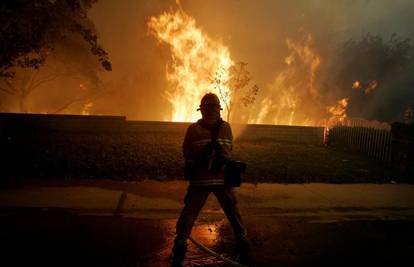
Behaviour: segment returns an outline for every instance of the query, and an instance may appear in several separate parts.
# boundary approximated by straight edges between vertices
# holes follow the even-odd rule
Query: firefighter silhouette
[[[221,108],[219,99],[215,94],[209,93],[201,98],[201,103],[198,110],[201,110],[202,118],[189,126],[186,132],[183,144],[183,152],[185,160],[185,177],[189,180],[189,184],[184,201],[184,205],[176,225],[176,235],[172,252],[172,266],[182,266],[187,249],[187,240],[191,233],[192,228],[196,220],[210,193],[214,193],[233,229],[236,242],[236,248],[242,262],[246,261],[250,246],[249,242],[246,236],[246,230],[239,211],[236,198],[234,194],[233,188],[225,185],[225,174],[223,170],[226,160],[229,160],[231,156],[233,138],[231,128],[229,123],[222,120],[220,113]]]

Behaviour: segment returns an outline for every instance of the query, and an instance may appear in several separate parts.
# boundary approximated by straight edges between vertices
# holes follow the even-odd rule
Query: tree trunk
[[[28,113],[27,105],[26,103],[28,95],[29,94],[23,93],[20,95],[19,102],[19,108],[21,113]]]

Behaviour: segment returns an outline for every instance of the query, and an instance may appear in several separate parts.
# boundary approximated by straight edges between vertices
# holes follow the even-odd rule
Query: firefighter
[[[244,225],[238,208],[237,201],[232,188],[225,185],[224,175],[225,162],[230,159],[232,148],[232,132],[229,123],[222,120],[220,113],[221,108],[219,99],[215,94],[209,93],[201,98],[201,103],[198,110],[201,110],[202,118],[189,126],[186,132],[183,144],[183,152],[185,160],[185,177],[189,180],[189,184],[184,201],[184,205],[176,225],[176,235],[174,242],[172,253],[172,266],[182,266],[187,249],[187,240],[191,233],[192,228],[199,213],[211,192],[215,195],[231,225],[235,236],[237,251],[242,262],[246,262],[250,246],[249,242],[246,236],[246,229]]]

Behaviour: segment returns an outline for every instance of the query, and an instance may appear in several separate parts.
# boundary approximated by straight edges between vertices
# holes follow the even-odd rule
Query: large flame
[[[286,68],[278,73],[274,81],[270,86],[265,98],[261,101],[259,109],[258,115],[250,118],[249,123],[260,123],[294,125],[312,125],[315,123],[304,104],[304,100],[313,101],[318,104],[319,92],[315,87],[315,74],[320,64],[320,58],[312,48],[312,35],[306,34],[304,40],[299,42],[287,39],[286,43],[290,53],[285,59]]]
[[[232,91],[227,85],[231,75],[231,68],[234,64],[230,56],[229,49],[218,41],[212,39],[197,26],[195,19],[187,14],[181,8],[176,12],[165,12],[157,17],[151,17],[148,24],[151,33],[160,41],[169,44],[173,61],[167,67],[166,76],[169,86],[165,91],[165,96],[172,105],[172,113],[169,119],[173,121],[196,121],[200,116],[196,111],[197,107],[202,96],[208,92],[213,92],[220,96],[221,104],[225,107],[233,98]],[[286,67],[276,75],[274,82],[270,85],[267,92],[261,92],[262,100],[257,103],[255,112],[251,112],[248,123],[257,123],[295,125],[324,125],[341,122],[346,118],[347,98],[342,99],[332,106],[324,107],[320,91],[315,82],[316,73],[321,63],[321,59],[313,47],[313,40],[311,34],[306,33],[303,39],[298,41],[287,39],[286,44],[290,52],[285,59]],[[352,87],[356,88],[360,86],[359,82],[355,82]],[[373,83],[371,87],[375,88],[378,85]]]
[[[225,86],[214,86],[212,76],[219,74],[221,83],[225,84],[229,76],[229,70],[233,63],[228,48],[219,42],[212,39],[197,26],[194,18],[180,10],[175,12],[166,12],[157,17],[151,17],[148,23],[148,26],[152,34],[160,41],[169,44],[172,55],[172,63],[167,67],[166,78],[170,87],[165,92],[165,96],[172,105],[171,121],[195,121],[200,117],[196,110],[203,95],[208,92],[213,92],[222,96],[231,97],[231,91]],[[226,101],[222,97],[221,101]],[[226,103],[221,103],[223,107]]]

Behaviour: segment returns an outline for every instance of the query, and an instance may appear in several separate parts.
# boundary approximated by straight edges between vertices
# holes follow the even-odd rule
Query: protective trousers
[[[192,186],[190,185],[187,190],[187,193],[184,199],[184,203],[185,205],[176,224],[176,229],[177,239],[185,240],[190,236],[193,225],[196,220],[210,193],[213,192],[220,204],[233,229],[237,242],[243,242],[246,238],[246,231],[238,208],[237,201],[232,188],[223,186]]]

